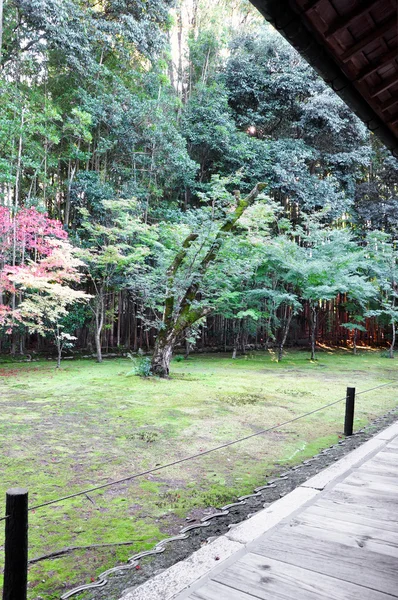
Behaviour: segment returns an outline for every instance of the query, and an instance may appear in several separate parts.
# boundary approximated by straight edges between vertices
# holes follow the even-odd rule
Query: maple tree
[[[59,369],[63,348],[71,346],[76,337],[65,331],[62,321],[68,314],[73,304],[86,301],[90,297],[83,291],[74,289],[67,284],[79,283],[81,277],[78,269],[83,263],[75,257],[73,248],[67,241],[53,240],[48,247],[52,247],[52,251],[37,263],[32,262],[22,267],[9,270],[9,279],[23,298],[17,309],[17,321],[25,325],[29,332],[52,337],[57,349],[57,365]]]
[[[4,326],[7,335],[13,335],[16,328],[24,327],[31,333],[35,332],[43,336],[52,336],[56,346],[59,367],[63,348],[71,344],[75,337],[63,330],[62,318],[66,317],[71,306],[77,302],[85,301],[89,297],[83,291],[74,289],[71,285],[80,283],[81,276],[78,269],[83,264],[75,257],[73,247],[67,240],[67,232],[63,230],[62,224],[33,208],[23,208],[14,215],[7,207],[0,207],[0,259],[1,263],[0,286],[0,325]]]

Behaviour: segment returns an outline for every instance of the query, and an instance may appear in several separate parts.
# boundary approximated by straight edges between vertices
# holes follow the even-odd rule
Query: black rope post
[[[347,387],[346,398],[345,425],[344,423],[344,436],[351,436],[353,433],[354,411],[355,407],[355,388]]]
[[[5,556],[3,600],[26,600],[27,596],[28,549],[28,491],[23,488],[15,488],[7,490],[6,497],[5,544]]]

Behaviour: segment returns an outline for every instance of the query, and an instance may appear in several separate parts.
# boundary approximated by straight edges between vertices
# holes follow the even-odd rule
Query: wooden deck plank
[[[344,489],[349,494],[355,496],[372,497],[373,501],[382,504],[396,504],[398,492],[398,486],[390,486],[386,483],[377,481],[372,479],[370,480],[364,480],[358,477],[347,478],[344,482],[336,486],[336,490]]]
[[[368,551],[394,557],[398,559],[398,533],[364,525],[360,523],[351,523],[337,520],[335,516],[327,513],[326,511],[324,515],[311,514],[308,510],[290,522],[290,527],[294,528],[295,534],[301,534],[321,540],[335,542],[356,548],[360,547]]]
[[[377,508],[383,508],[387,510],[395,511],[397,507],[397,497],[395,493],[388,494],[376,490],[348,484],[344,482],[335,486],[328,497],[333,500],[340,499],[348,504],[361,505]]]
[[[398,449],[396,450],[392,448],[388,448],[388,452],[387,450],[380,452],[372,459],[371,460],[376,462],[379,463],[385,463],[391,465],[392,467],[397,466],[398,459],[397,455],[398,451]]]
[[[233,565],[214,576],[214,581],[247,594],[251,594],[256,598],[263,600],[284,600],[292,598],[296,600],[362,600],[366,599],[379,600],[391,600],[391,596],[350,583],[300,567],[275,560],[271,558],[265,558],[257,554],[249,553]],[[208,596],[213,600],[220,600],[220,596]],[[207,596],[200,596],[198,598],[208,600]],[[224,597],[229,600],[229,596]]]
[[[260,555],[304,568],[339,579],[398,597],[397,559],[392,557],[368,551],[362,548],[349,546],[334,540],[330,541],[319,539],[311,535],[312,531],[307,531],[308,535],[301,533],[296,533],[293,528],[285,527],[269,537],[262,536],[256,544],[251,545],[251,551]]]
[[[365,488],[366,489],[370,489],[388,494],[398,494],[398,478],[392,478],[379,474],[375,474],[371,477],[358,469],[344,480],[346,484]]]
[[[388,448],[380,452],[366,462],[371,462],[375,461],[377,463],[385,463],[390,465],[395,468],[397,467],[398,459],[397,455],[398,453],[398,449],[392,448]]]
[[[257,597],[251,594],[247,594],[241,591],[233,589],[214,581],[210,581],[209,583],[189,596],[188,600],[252,600]]]
[[[374,475],[379,475],[385,477],[391,477],[396,479],[394,480],[398,480],[398,466],[396,470],[391,468],[390,466],[382,463],[374,462],[369,461],[359,468],[358,468],[357,472],[362,473],[366,473],[368,479]]]
[[[387,444],[387,448],[393,448],[398,449],[398,436],[397,436]]]
[[[392,442],[391,442],[386,446],[386,450],[391,453],[395,453],[395,455],[398,451],[398,442],[396,441]]]
[[[370,463],[372,465],[378,465],[384,469],[388,469],[394,472],[398,472],[398,451],[395,455],[389,452],[385,452],[377,455],[368,461],[367,460],[364,464]]]
[[[370,461],[368,461],[371,466],[377,466],[381,469],[385,470],[389,470],[391,472],[398,473],[398,452],[395,456],[395,460],[391,460],[390,457],[391,455],[389,454],[384,457],[376,457]],[[366,462],[363,466],[366,466]]]
[[[317,503],[311,506],[307,509],[305,514],[322,516],[326,515],[342,522],[355,523],[384,530],[391,532],[398,533],[398,512],[392,516],[390,511],[384,511],[378,510],[364,506],[351,506],[325,499],[320,499]]]
[[[352,512],[359,511],[363,514],[380,514],[380,519],[388,521],[390,518],[393,522],[398,520],[398,515],[396,514],[396,503],[391,497],[385,498],[382,496],[365,493],[364,490],[340,483],[325,497],[318,500],[316,504],[322,505],[330,502],[340,507],[344,507],[344,511]]]

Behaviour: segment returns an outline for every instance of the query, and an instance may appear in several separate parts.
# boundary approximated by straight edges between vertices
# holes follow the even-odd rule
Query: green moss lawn
[[[259,353],[235,360],[223,355],[194,356],[187,361],[173,361],[171,380],[143,379],[128,375],[132,362],[122,359],[97,364],[86,360],[65,361],[57,371],[54,362],[4,363],[0,365],[0,437],[2,449],[2,467],[0,471],[0,498],[4,498],[6,489],[15,486],[28,486],[31,506],[201,451],[281,422],[344,396],[346,387],[354,386],[361,391],[397,378],[396,362],[385,358],[380,351],[367,351],[354,356],[344,351],[319,353],[317,362],[309,362],[307,352],[291,351],[279,365],[270,353]],[[344,407],[342,403],[331,408],[264,435],[191,462],[127,483],[30,513],[30,559],[67,547],[130,541],[132,545],[74,552],[61,558],[37,563],[29,571],[29,599],[54,599],[70,587],[88,582],[103,570],[125,560],[134,553],[151,547],[159,540],[177,531],[187,515],[197,515],[199,509],[225,504],[261,484],[282,466],[297,463],[337,440],[342,431]],[[360,427],[397,404],[396,386],[358,396],[355,427]],[[3,532],[0,528],[0,565],[4,565]]]

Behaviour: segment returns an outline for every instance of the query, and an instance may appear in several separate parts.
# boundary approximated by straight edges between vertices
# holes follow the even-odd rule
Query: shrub
[[[127,355],[133,363],[133,367],[127,374],[128,376],[133,375],[139,376],[145,378],[146,378],[152,375],[151,368],[151,359],[143,354],[143,350],[139,349],[136,357],[129,353]]]

